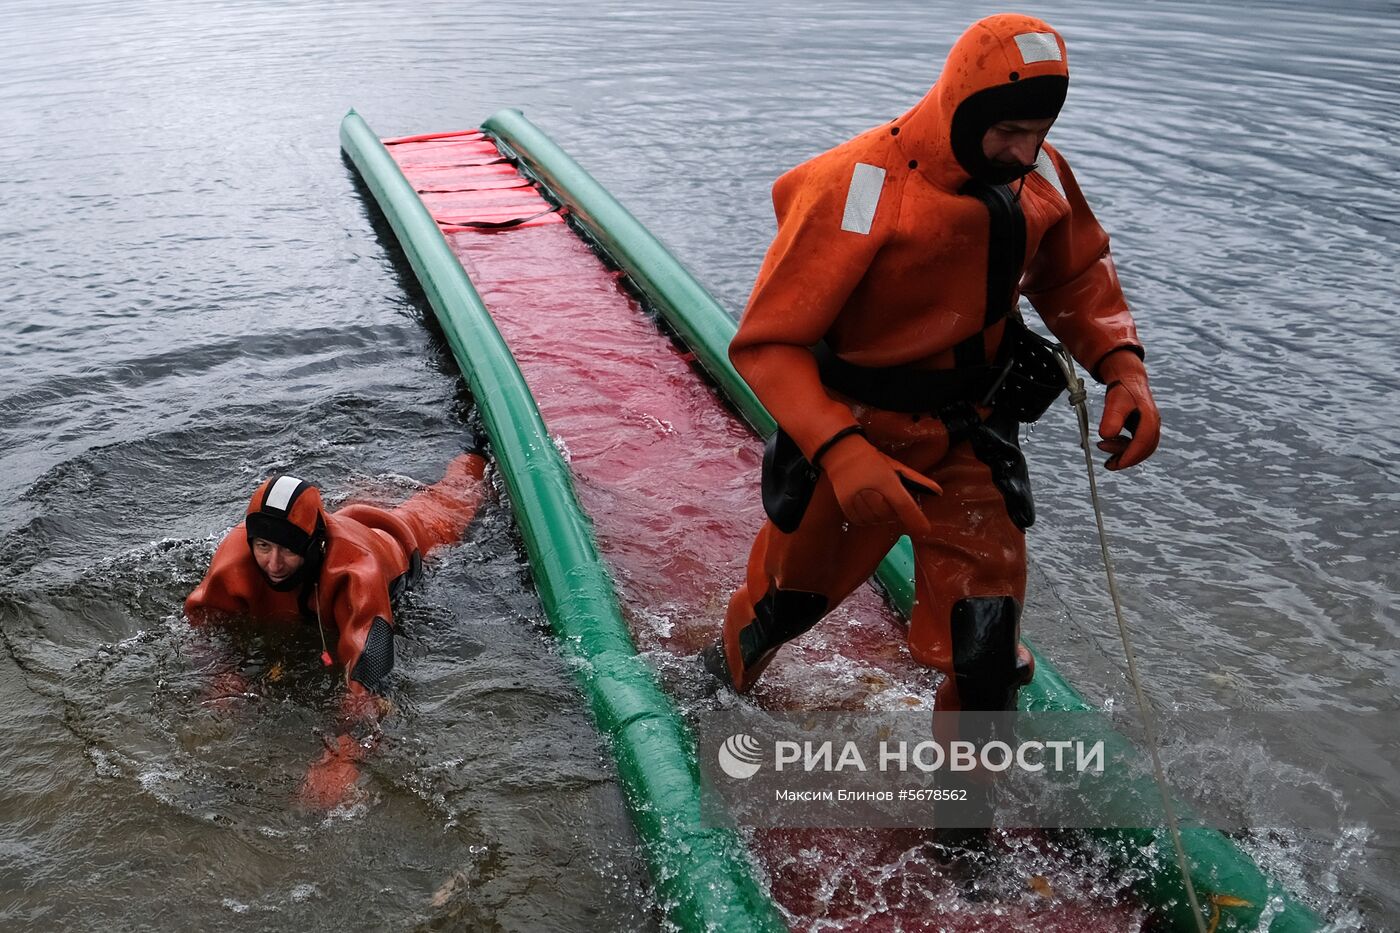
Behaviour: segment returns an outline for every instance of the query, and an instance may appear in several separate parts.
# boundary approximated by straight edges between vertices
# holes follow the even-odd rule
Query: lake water
[[[19,929],[650,929],[658,913],[608,758],[544,623],[504,500],[490,502],[467,543],[440,560],[405,608],[399,716],[370,766],[374,797],[328,818],[289,805],[334,697],[314,658],[252,631],[229,643],[192,633],[178,609],[259,478],[279,468],[317,479],[334,502],[355,495],[394,501],[437,474],[472,435],[473,404],[338,149],[337,123],[352,105],[384,136],[472,127],[503,106],[521,107],[668,244],[732,311],[741,308],[773,226],[767,188],[784,169],[906,109],[931,83],[952,39],[990,4],[938,2],[464,3],[8,3],[3,6],[0,168],[0,743],[0,927]],[[1121,583],[1149,692],[1162,710],[1395,709],[1400,695],[1400,620],[1397,616],[1400,356],[1393,320],[1400,218],[1400,4],[1368,1],[1337,10],[1276,3],[1073,3],[1043,12],[1067,37],[1074,82],[1053,135],[1113,238],[1119,270],[1138,319],[1165,424],[1162,448],[1149,465],[1102,481]],[[1061,413],[1027,439],[1040,501],[1027,632],[1094,701],[1129,701],[1071,420]],[[1396,845],[1362,823],[1340,836],[1250,834],[1241,844],[1345,929],[1380,928],[1400,918]],[[207,702],[207,653],[233,647],[259,686],[241,701]]]

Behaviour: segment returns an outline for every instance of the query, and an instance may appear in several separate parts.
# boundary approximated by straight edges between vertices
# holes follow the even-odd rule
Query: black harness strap
[[[1008,186],[987,184],[974,181],[964,187],[963,193],[981,200],[989,212],[989,226],[986,295],[983,327],[979,332],[957,344],[953,350],[956,368],[986,365],[985,332],[1012,312],[1025,260],[1026,238],[1026,222],[1018,200]]]
[[[944,370],[928,370],[905,366],[881,367],[866,367],[851,363],[839,357],[823,340],[810,348],[817,362],[822,383],[856,400],[885,410],[915,413],[935,411],[949,402],[965,400],[976,402],[982,399],[999,380],[1003,367],[981,364]]]

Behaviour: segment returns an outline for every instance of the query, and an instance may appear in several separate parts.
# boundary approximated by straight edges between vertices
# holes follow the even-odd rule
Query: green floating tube
[[[391,225],[440,322],[477,405],[514,510],[543,607],[566,658],[572,662],[599,727],[616,757],[619,777],[661,901],[674,925],[686,931],[779,931],[787,929],[777,909],[755,881],[746,848],[732,831],[703,826],[694,740],[675,707],[657,685],[650,666],[637,655],[609,577],[573,487],[571,475],[549,434],[515,361],[462,266],[418,196],[379,139],[353,109],[341,121],[340,143]]]
[[[646,302],[664,318],[735,407],[760,435],[769,434],[776,424],[728,360],[727,349],[737,324],[674,256],[601,185],[517,109],[500,110],[482,125],[501,149],[518,158],[521,167],[567,207],[599,249],[624,271]],[[1302,933],[1322,928],[1321,920],[1268,876],[1226,836],[1214,829],[1184,828],[1183,835],[1192,882],[1207,911],[1218,896],[1218,930],[1257,930],[1265,920],[1270,933]],[[1173,846],[1165,832],[1152,829],[1095,829],[1120,868],[1141,878],[1136,893],[1176,930],[1193,933],[1198,929],[1188,904]],[[1021,706],[1028,711],[1086,712],[1093,709],[1044,656],[1037,655],[1035,681],[1021,692]],[[898,609],[908,616],[913,602],[913,557],[908,539],[902,539],[880,566],[877,577]],[[1158,792],[1149,779],[1126,780],[1105,789],[1100,811],[1107,814],[1139,812],[1140,801],[1156,799]],[[1107,759],[1130,760],[1136,753],[1126,738],[1109,730],[1103,735]],[[1235,898],[1251,906],[1233,906]]]

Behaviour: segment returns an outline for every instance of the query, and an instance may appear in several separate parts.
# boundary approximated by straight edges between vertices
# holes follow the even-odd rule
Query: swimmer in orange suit
[[[741,692],[749,690],[782,645],[812,628],[871,574],[901,534],[913,539],[917,597],[907,639],[914,659],[945,674],[936,696],[937,710],[1014,710],[1018,689],[1032,677],[1032,657],[1019,640],[1026,579],[1025,530],[1035,519],[1018,424],[1036,419],[1065,386],[1047,346],[1023,325],[1017,305],[1022,294],[1080,364],[1108,387],[1100,433],[1111,471],[1141,463],[1158,445],[1160,421],[1144,369],[1144,351],[1118,282],[1108,243],[1063,155],[1045,141],[1069,88],[1065,41],[1048,23],[1027,16],[1003,13],[977,22],[955,43],[935,85],[913,109],[783,174],[772,190],[778,225],[730,350],[732,362],[780,425],[765,454],[764,497],[769,516],[752,549],[744,582],[729,604],[721,639],[701,655],[709,671]]]
[[[466,453],[452,460],[443,479],[390,510],[354,503],[332,514],[325,513],[318,488],[293,476],[273,476],[258,487],[247,508],[245,519],[219,545],[207,574],[185,601],[185,613],[196,626],[236,616],[318,626],[323,639],[323,663],[340,667],[345,679],[344,717],[351,722],[376,722],[386,706],[380,694],[394,663],[393,601],[420,575],[422,559],[435,548],[459,541],[481,501],[484,460],[478,453]],[[364,749],[347,735],[341,735],[308,777],[302,799],[326,806],[338,802],[356,773],[353,763]]]

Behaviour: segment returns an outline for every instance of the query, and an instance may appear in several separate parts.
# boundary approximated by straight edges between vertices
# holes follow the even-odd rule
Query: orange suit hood
[[[937,81],[921,101],[895,121],[891,131],[899,137],[900,147],[932,182],[947,191],[958,192],[971,178],[990,184],[1005,184],[1032,170],[1030,165],[1021,170],[994,165],[982,153],[982,138],[989,127],[1005,120],[1055,119],[1063,104],[1069,83],[1065,43],[1057,31],[1040,19],[1020,14],[998,14],[975,22],[953,45]]]
[[[1007,317],[1023,293],[1057,338],[1092,372],[1116,348],[1141,348],[1108,251],[1108,239],[1080,190],[1066,159],[1044,144],[1032,172],[1022,175],[1023,166],[991,164],[982,151],[986,130],[1003,121],[1054,118],[1069,86],[1064,39],[1041,19],[1003,13],[977,22],[955,42],[940,77],[919,103],[894,121],[862,133],[786,172],[772,187],[778,230],[764,260],[729,352],[736,369],[809,460],[837,433],[859,423],[850,399],[828,390],[811,347],[822,342],[840,359],[855,366],[954,369],[997,359]],[[1018,175],[1025,181],[1013,191],[1003,189]]]
[[[319,488],[294,476],[276,475],[262,483],[253,495],[246,510],[245,523],[250,550],[254,539],[261,538],[283,546],[305,559],[305,563],[298,571],[279,583],[266,579],[273,589],[284,591],[295,589],[307,578],[315,578],[319,571],[326,540],[326,521]]]

